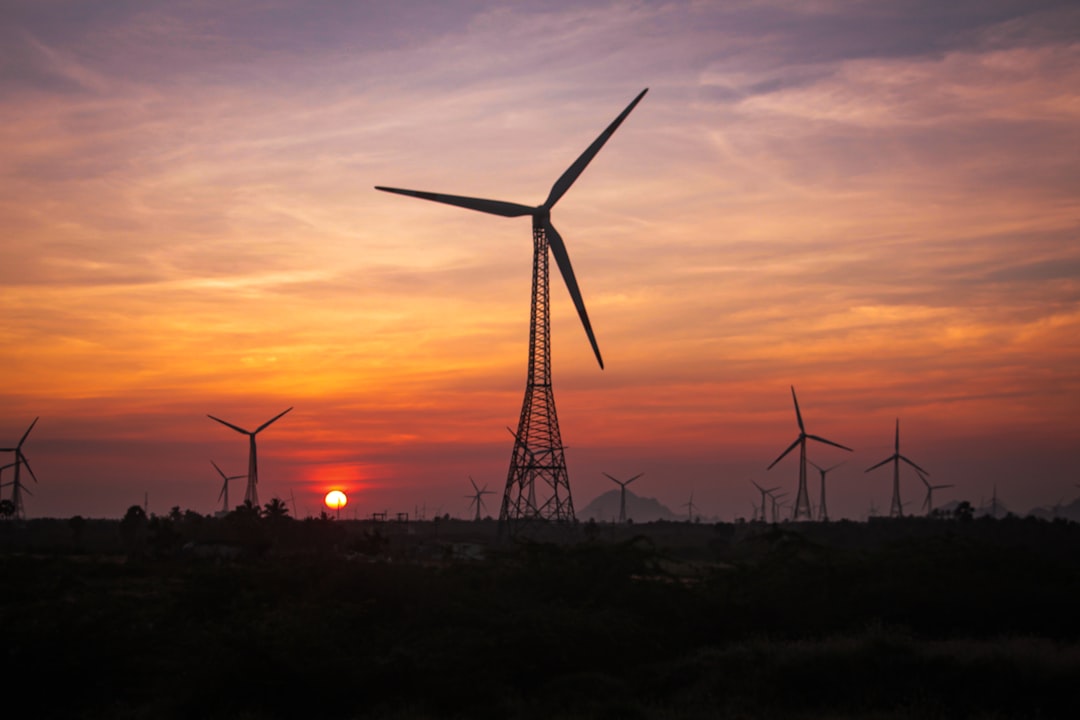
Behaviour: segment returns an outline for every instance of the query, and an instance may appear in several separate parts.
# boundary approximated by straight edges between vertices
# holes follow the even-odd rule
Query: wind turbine
[[[247,477],[248,479],[244,501],[251,504],[255,508],[259,508],[257,489],[258,478],[256,440],[255,436],[294,408],[290,407],[264,423],[253,431],[249,431],[245,429],[208,414],[209,418],[236,431],[249,437],[249,465]]]
[[[767,489],[763,488],[759,485],[755,481],[751,480],[752,484],[761,492],[761,522],[767,522],[766,511],[766,496],[780,488],[777,487]]]
[[[903,517],[903,506],[900,500],[899,481],[899,461],[903,461],[925,475],[930,474],[906,457],[900,454],[899,447],[899,421],[897,417],[895,435],[894,454],[864,471],[869,472],[890,462],[894,464],[893,483],[893,492],[890,509],[890,517]]]
[[[772,519],[773,524],[778,522],[779,508],[779,501],[781,498],[786,497],[788,493],[781,493],[777,495],[770,494],[769,495],[771,501]]]
[[[626,513],[626,486],[645,474],[643,473],[636,475],[625,481],[621,481],[604,471],[604,475],[620,486],[620,507],[619,524],[625,524],[627,520]]]
[[[688,509],[688,522],[693,522],[693,513],[695,506],[693,500],[693,492],[691,491],[688,503],[682,505]]]
[[[493,494],[495,492],[487,490],[486,484],[483,489],[479,488],[471,476],[469,476],[469,479],[475,492],[473,495],[468,495],[465,497],[473,499],[469,506],[476,505],[476,510],[475,521],[477,522],[481,521],[481,515],[483,504],[482,496],[485,494]]]
[[[512,532],[516,523],[535,519],[573,521],[575,517],[551,383],[549,274],[548,269],[549,249],[563,278],[601,369],[603,362],[563,239],[553,226],[550,217],[551,211],[646,93],[647,87],[635,98],[558,179],[541,205],[531,206],[510,202],[376,186],[377,190],[433,201],[504,217],[532,217],[533,261],[529,358],[526,388],[500,512],[500,535],[505,525]],[[534,484],[544,483],[546,496],[537,507]]]
[[[917,471],[917,475],[926,487],[926,496],[922,507],[925,511],[927,516],[931,515],[933,509],[932,498],[932,492],[936,489],[944,489],[954,487],[954,484],[931,485],[922,472]]]
[[[243,478],[246,475],[241,475],[227,476],[214,461],[210,461],[223,480],[223,485],[218,500],[224,500],[222,509],[222,513],[228,513],[229,509],[228,492],[228,485],[230,481]]]
[[[818,520],[824,522],[829,522],[826,504],[826,474],[844,464],[845,461],[834,465],[828,468],[822,468],[811,460],[806,460],[815,468],[819,471],[820,475],[820,489],[821,487]]]
[[[20,468],[24,465],[36,484],[38,481],[22,449],[23,445],[39,418],[35,418],[23,435],[16,446],[12,448],[0,448],[0,452],[11,452],[15,453],[14,470],[14,475],[12,483],[12,501],[14,508],[14,518],[23,519],[25,514],[22,499],[22,492],[26,492],[32,496],[27,489],[22,486],[20,475]]]
[[[812,516],[807,486],[807,472],[806,443],[808,439],[839,448],[851,452],[851,448],[815,435],[806,434],[805,428],[794,387],[791,388],[800,434],[796,439],[773,463],[768,466],[767,471],[773,467],[796,447],[800,448],[798,489],[792,519],[797,520],[804,518],[810,520]]]

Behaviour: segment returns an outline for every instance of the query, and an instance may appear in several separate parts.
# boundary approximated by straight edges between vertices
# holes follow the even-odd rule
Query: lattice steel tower
[[[531,216],[534,243],[529,363],[526,389],[500,513],[500,535],[507,531],[512,534],[528,521],[573,521],[575,517],[551,382],[549,276],[549,252],[554,258],[573,301],[600,367],[603,363],[563,239],[551,224],[550,211],[646,93],[648,89],[642,91],[556,181],[543,205],[531,206],[510,202],[376,186],[378,190],[434,201],[505,217]]]
[[[532,519],[573,521],[575,517],[551,380],[549,273],[549,244],[543,222],[534,218],[533,239],[534,244],[529,357],[526,386],[500,514],[500,523],[509,524]]]

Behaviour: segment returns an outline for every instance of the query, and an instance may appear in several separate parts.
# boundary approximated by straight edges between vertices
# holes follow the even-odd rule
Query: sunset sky
[[[351,512],[468,513],[469,475],[498,493],[484,500],[497,515],[526,377],[531,251],[529,218],[506,219],[374,191],[384,185],[539,204],[557,177],[640,90],[651,90],[552,213],[568,247],[607,368],[599,370],[562,281],[552,277],[554,387],[576,506],[617,487],[602,475],[646,474],[631,489],[678,509],[692,492],[701,514],[726,520],[752,514],[753,480],[795,492],[795,457],[764,470],[798,435],[789,386],[795,386],[809,431],[855,448],[856,453],[810,447],[812,460],[848,463],[830,475],[829,511],[854,518],[889,509],[891,470],[863,470],[891,454],[894,421],[901,418],[901,451],[955,489],[935,493],[935,501],[999,499],[1018,512],[1080,496],[1080,10],[1075,3],[1023,0],[636,2],[51,2],[7,0],[0,12],[0,444],[10,446],[41,415],[24,448],[41,484],[29,484],[28,517],[116,517],[148,495],[151,512],[215,510],[220,484],[211,459],[232,475],[246,472],[247,441],[205,415],[253,428],[291,405],[296,408],[259,437],[262,500],[294,494],[301,514],[316,512],[327,489],[345,489]],[[916,513],[924,495],[917,476],[902,475],[903,498]]]

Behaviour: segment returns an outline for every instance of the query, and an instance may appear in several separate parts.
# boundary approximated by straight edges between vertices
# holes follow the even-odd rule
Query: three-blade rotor
[[[767,469],[771,469],[773,467],[789,453],[808,439],[839,448],[850,452],[854,451],[851,448],[819,436],[806,433],[804,423],[798,403],[796,394],[793,386],[790,386],[799,427],[800,433],[796,440],[771,463]]]
[[[573,184],[596,155],[648,91],[647,87],[639,94],[554,183],[545,202],[541,205],[533,207],[517,203],[380,186],[375,186],[377,190],[433,201],[504,217],[532,216],[534,228],[542,229],[548,241],[549,247],[567,287],[600,367],[604,367],[603,362],[571,263],[564,240],[551,223],[550,211]]]

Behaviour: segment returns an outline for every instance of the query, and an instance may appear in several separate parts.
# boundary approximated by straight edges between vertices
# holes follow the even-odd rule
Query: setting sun
[[[339,510],[347,505],[348,499],[345,493],[339,490],[332,490],[326,494],[324,501],[327,507],[331,509]]]

